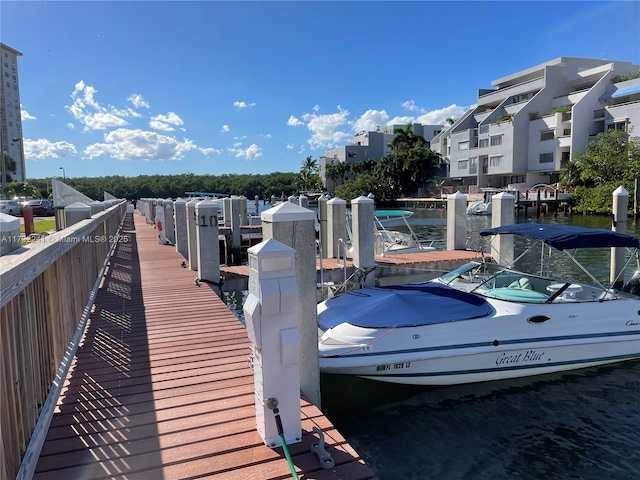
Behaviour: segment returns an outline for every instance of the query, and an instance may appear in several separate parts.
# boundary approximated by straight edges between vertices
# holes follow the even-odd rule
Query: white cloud
[[[288,150],[292,150],[294,147],[294,145],[290,143],[287,143],[286,145],[286,149]]]
[[[230,126],[225,124],[225,125],[222,126],[222,131],[225,132],[229,132],[231,130]]]
[[[208,156],[211,154],[215,153],[216,154],[220,154],[221,152],[221,150],[211,147],[208,147],[204,148],[198,148],[199,151],[205,155]]]
[[[307,128],[312,132],[312,136],[307,142],[311,145],[312,149],[323,147],[331,147],[340,144],[347,138],[351,136],[349,133],[336,130],[340,127],[348,124],[349,111],[338,106],[338,112],[331,114],[318,114],[319,108],[317,105],[313,108],[315,113],[306,113],[301,117],[307,124]]]
[[[409,100],[404,102],[400,105],[405,109],[411,111],[416,111],[419,109],[418,108],[415,103],[414,100]]]
[[[68,142],[64,141],[53,142],[49,140],[45,139],[31,140],[25,138],[23,142],[25,157],[28,160],[41,160],[49,158],[65,158],[71,156],[76,155],[77,151],[74,145]]]
[[[376,110],[367,110],[361,117],[354,122],[353,127],[353,132],[368,131],[376,131],[378,127],[382,128],[386,126],[389,118],[387,113],[384,109],[380,111]]]
[[[106,155],[119,160],[131,160],[135,159],[150,160],[180,160],[184,153],[197,148],[193,142],[187,139],[180,141],[174,138],[149,131],[120,128],[104,135],[105,143],[98,143],[88,146],[83,152],[90,158]]]
[[[408,116],[397,116],[388,121],[387,126],[394,125],[404,125],[415,122],[416,121],[414,117]]]
[[[149,103],[139,94],[133,94],[126,99],[136,108],[145,108],[149,109],[150,107]]]
[[[175,130],[174,126],[180,126],[184,124],[183,120],[174,112],[170,112],[165,115],[160,114],[150,118],[149,125],[150,127],[156,130],[167,131],[173,131]]]
[[[458,118],[469,109],[467,107],[457,106],[455,103],[444,108],[427,112],[419,116],[416,121],[426,125],[448,125],[447,118],[459,119]]]
[[[21,110],[21,117],[22,121],[29,120],[34,120],[38,117],[36,117],[28,113],[26,110],[22,109]]]
[[[236,107],[239,108],[244,108],[251,107],[255,106],[255,103],[247,103],[243,101],[236,101],[232,104]]]
[[[295,116],[291,115],[288,120],[287,123],[288,126],[297,126],[304,125],[304,122],[303,122]]]
[[[229,151],[234,154],[236,158],[244,158],[248,160],[258,159],[262,154],[261,148],[255,144],[253,144],[246,148],[245,149],[241,148],[241,144],[238,143],[234,144],[234,148],[230,148]]]
[[[115,128],[127,125],[129,123],[124,119],[129,117],[138,118],[142,115],[129,107],[122,109],[109,105],[105,106],[101,105],[95,98],[97,91],[93,86],[86,85],[82,80],[74,86],[74,90],[70,96],[73,100],[72,104],[64,107],[70,112],[74,118],[84,125],[84,130],[104,130],[108,128]]]

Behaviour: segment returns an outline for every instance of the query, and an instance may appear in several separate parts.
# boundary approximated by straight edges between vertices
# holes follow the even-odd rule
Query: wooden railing
[[[123,201],[94,216],[12,252],[0,258],[0,479],[14,479],[17,475],[30,442],[36,435],[36,429],[41,413],[54,405],[62,382],[61,373],[70,360],[69,350],[71,342],[84,321],[109,254],[118,237],[126,211],[126,202]],[[44,433],[50,424],[45,421]]]

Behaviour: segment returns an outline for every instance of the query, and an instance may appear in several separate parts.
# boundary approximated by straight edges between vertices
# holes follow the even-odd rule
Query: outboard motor
[[[640,296],[640,270],[636,270],[629,280],[623,285],[622,291],[635,295]]]

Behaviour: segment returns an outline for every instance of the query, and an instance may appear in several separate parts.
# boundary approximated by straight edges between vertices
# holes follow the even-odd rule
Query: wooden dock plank
[[[180,266],[182,258],[174,248],[157,244],[155,229],[136,214],[127,219],[123,242],[118,245],[96,299],[93,311],[67,377],[36,468],[35,479],[177,479],[181,478],[258,479],[262,480],[291,478],[290,471],[282,450],[265,447],[256,429],[252,372],[247,361],[250,351],[246,330],[209,285],[195,286],[196,273]],[[301,398],[303,438],[301,443],[288,446],[296,469],[306,479],[376,479],[375,475],[329,421],[315,406]],[[336,467],[324,470],[309,447],[316,439],[313,426],[324,429],[328,450],[335,456]]]

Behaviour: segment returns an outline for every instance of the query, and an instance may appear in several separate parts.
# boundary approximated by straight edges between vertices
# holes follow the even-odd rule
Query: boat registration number
[[[387,364],[383,365],[379,365],[376,367],[376,371],[382,371],[399,369],[408,368],[410,367],[411,362],[399,362],[397,363]]]

